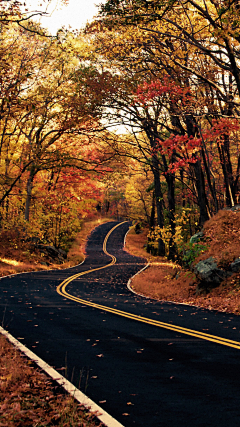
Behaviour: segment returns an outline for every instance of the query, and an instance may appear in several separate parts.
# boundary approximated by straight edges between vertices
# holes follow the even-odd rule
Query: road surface
[[[126,288],[127,280],[145,265],[145,260],[129,255],[123,248],[124,237],[129,227],[129,223],[110,222],[96,228],[89,238],[87,249],[87,257],[84,263],[71,269],[28,273],[7,277],[0,280],[0,316],[4,328],[76,385],[105,410],[126,427],[160,427],[212,426],[223,427],[240,424],[240,317],[189,306],[156,301],[135,295]]]

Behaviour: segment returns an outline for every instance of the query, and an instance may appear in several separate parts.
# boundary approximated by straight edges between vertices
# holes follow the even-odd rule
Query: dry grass
[[[171,263],[164,258],[148,256],[144,248],[146,242],[147,230],[139,234],[135,234],[133,229],[127,236],[126,248],[130,253],[142,256],[148,259],[150,266],[144,271],[133,279],[131,286],[136,292],[158,300],[170,301],[203,307],[231,313],[240,314],[240,274],[235,274],[228,279],[219,286],[206,295],[196,295],[197,280],[195,275],[191,271],[182,269],[178,264]],[[239,237],[240,223],[240,213],[234,214],[225,210],[223,214],[220,210],[219,214],[205,224],[206,236],[210,239],[208,251],[201,255],[195,260],[205,259],[212,256],[217,260],[220,266],[226,266],[240,255],[240,241]]]

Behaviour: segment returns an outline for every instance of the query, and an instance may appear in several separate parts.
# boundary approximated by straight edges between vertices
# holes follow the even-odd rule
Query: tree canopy
[[[149,247],[157,248],[158,253],[174,259],[182,252],[182,240],[202,227],[203,223],[221,208],[233,206],[239,202],[239,175],[240,171],[239,134],[240,71],[239,66],[239,8],[236,2],[207,1],[203,2],[188,1],[183,4],[179,1],[109,0],[99,8],[99,16],[77,35],[67,32],[60,37],[44,37],[48,34],[19,10],[19,2],[1,2],[0,97],[0,126],[1,132],[0,155],[0,198],[1,226],[23,223],[26,228],[33,219],[38,233],[60,245],[69,224],[76,230],[82,218],[94,211],[144,222],[155,232],[149,235]]]

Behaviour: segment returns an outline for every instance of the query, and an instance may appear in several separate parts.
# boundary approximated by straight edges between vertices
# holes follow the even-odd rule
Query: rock
[[[208,258],[208,259],[201,261],[197,264],[196,264],[194,268],[194,272],[196,276],[200,281],[199,287],[206,288],[212,288],[217,286],[227,277],[233,273],[230,273],[217,267],[217,264],[213,257]]]
[[[53,246],[47,245],[49,246],[45,246],[45,249],[52,258],[57,258],[59,254],[58,249],[57,249]]]
[[[239,211],[240,209],[240,205],[236,205],[230,208],[231,207],[228,207],[223,210],[229,210],[235,212],[235,211]]]
[[[67,259],[67,254],[63,249],[59,248],[58,250],[59,254],[62,258]]]
[[[193,235],[190,239],[190,243],[193,244],[191,243],[196,243],[200,241],[204,235],[205,234],[201,231]]]
[[[230,265],[231,271],[235,273],[240,271],[240,258],[235,259]]]
[[[58,251],[54,246],[41,244],[36,244],[35,247],[36,248],[52,257],[58,257]]]
[[[43,253],[48,256],[49,256],[51,261],[54,262],[57,260],[61,262],[62,264],[67,257],[67,253],[63,250],[62,249],[58,249],[55,247],[50,245],[38,244],[37,244],[36,243],[35,248],[41,250],[39,251]]]
[[[201,261],[197,264],[196,264],[194,268],[194,272],[199,281],[198,286],[197,284],[196,294],[202,294],[208,292],[213,288],[218,286],[223,280],[235,273],[240,271],[240,258],[235,259],[235,261],[231,263],[230,268],[228,271],[218,268],[216,262],[213,257],[208,258],[208,259]]]

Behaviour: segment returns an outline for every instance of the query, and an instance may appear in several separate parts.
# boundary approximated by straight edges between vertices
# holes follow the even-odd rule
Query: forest
[[[204,223],[221,209],[233,207],[239,203],[240,148],[239,144],[240,122],[240,11],[238,2],[230,0],[185,1],[173,0],[109,0],[99,7],[98,17],[81,31],[60,30],[55,38],[34,21],[31,14],[22,11],[21,3],[13,0],[0,0],[0,22],[1,34],[0,57],[0,225],[2,233],[13,229],[20,234],[67,250],[70,242],[81,228],[82,222],[96,213],[119,219],[129,219],[140,227],[149,226],[148,251],[154,254],[180,260],[186,243],[192,235],[201,229]]]

